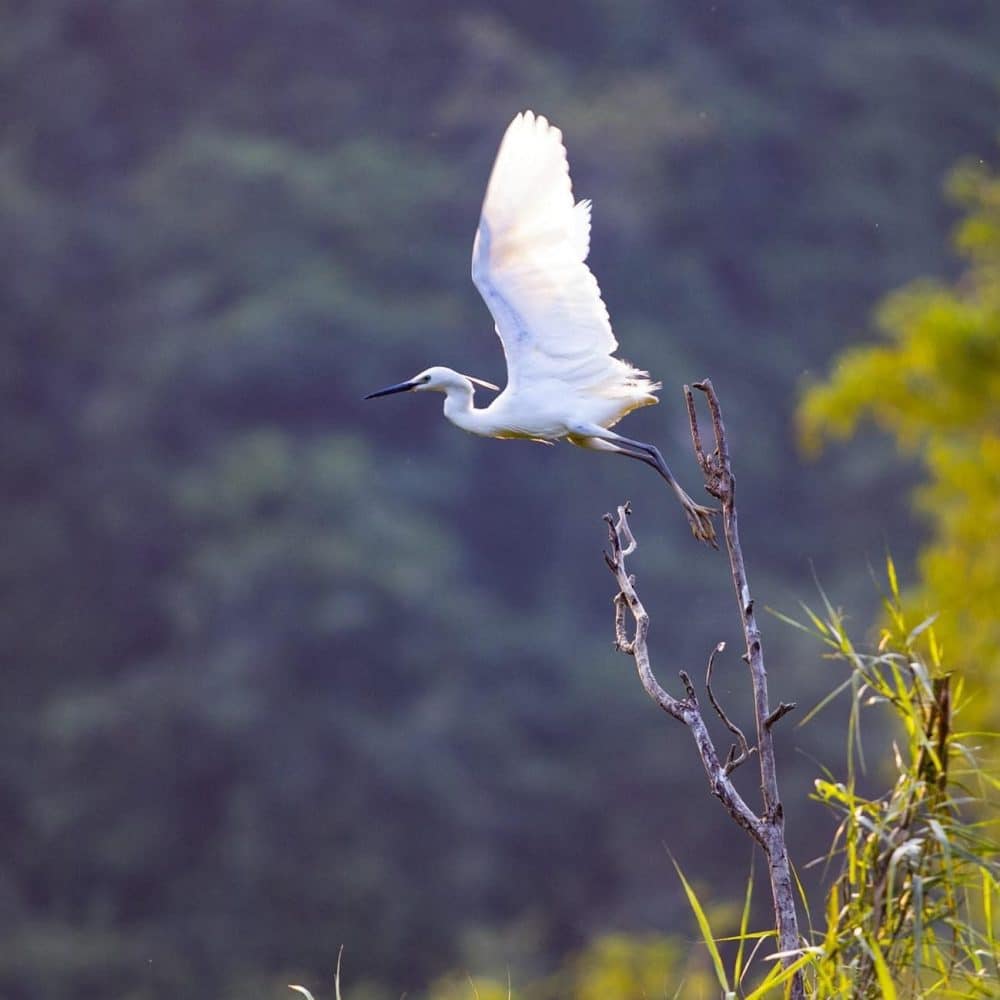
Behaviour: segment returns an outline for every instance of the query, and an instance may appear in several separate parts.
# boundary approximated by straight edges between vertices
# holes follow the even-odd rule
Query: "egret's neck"
[[[461,429],[478,434],[489,434],[483,424],[483,417],[486,409],[476,409],[473,404],[474,389],[470,382],[464,381],[446,387],[443,411],[446,418]]]

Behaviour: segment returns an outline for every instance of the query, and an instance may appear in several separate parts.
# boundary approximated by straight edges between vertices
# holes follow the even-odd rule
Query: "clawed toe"
[[[692,532],[695,538],[718,549],[718,545],[712,515],[717,513],[717,509],[706,507],[693,503],[689,506],[685,505],[685,509]]]

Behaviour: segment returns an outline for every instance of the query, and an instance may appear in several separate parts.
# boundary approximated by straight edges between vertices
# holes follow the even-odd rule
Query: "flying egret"
[[[462,429],[481,436],[528,439],[550,444],[563,439],[580,447],[623,455],[649,464],[665,479],[683,506],[695,538],[715,544],[712,509],[695,503],[677,482],[655,446],[621,436],[610,429],[631,410],[658,402],[654,392],[662,387],[643,371],[612,355],[618,346],[598,284],[585,262],[589,252],[591,201],[574,202],[567,158],[560,130],[529,110],[515,116],[501,142],[486,192],[472,253],[472,278],[493,317],[507,363],[508,385],[488,407],[473,406],[475,384],[500,392],[497,386],[444,367],[430,367],[406,381],[369,394],[368,399],[409,391],[435,391],[445,393],[444,416]]]

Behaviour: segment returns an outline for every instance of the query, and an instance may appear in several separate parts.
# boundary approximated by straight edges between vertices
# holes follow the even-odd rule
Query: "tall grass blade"
[[[695,915],[702,937],[711,957],[719,984],[727,994],[732,992],[719,951],[706,915],[693,889],[688,882],[676,860],[671,855],[671,860],[681,882],[690,905]]]
[[[868,942],[878,981],[882,1000],[897,1000],[897,992],[889,968],[878,944],[873,940]]]
[[[739,942],[734,967],[734,981],[737,985],[741,984],[743,976],[743,957],[749,922],[754,879],[755,853],[751,858],[751,869],[748,877],[743,909],[741,915],[739,930]]]

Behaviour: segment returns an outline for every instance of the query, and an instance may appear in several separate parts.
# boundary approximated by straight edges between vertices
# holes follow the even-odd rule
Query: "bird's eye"
[[[431,380],[431,376],[429,375],[425,375],[421,380],[421,384],[428,384]]]

